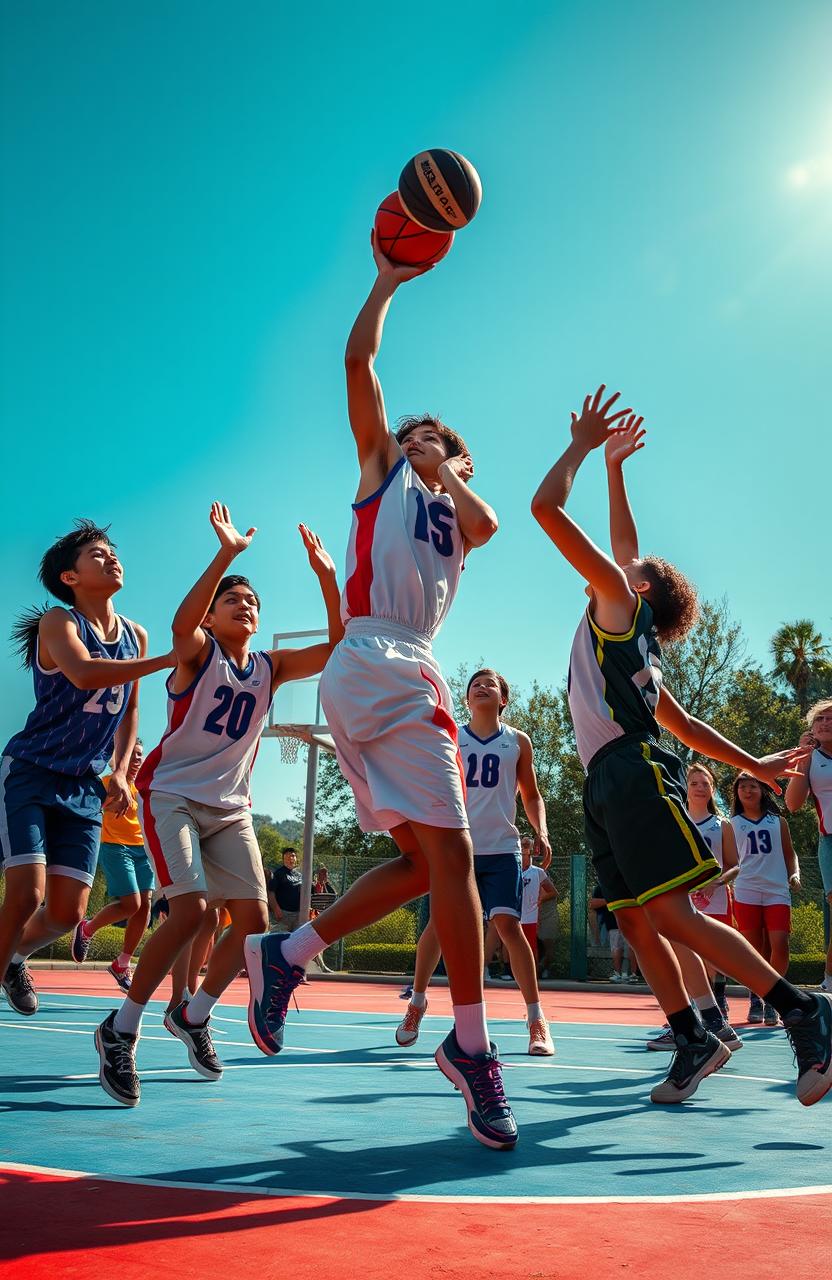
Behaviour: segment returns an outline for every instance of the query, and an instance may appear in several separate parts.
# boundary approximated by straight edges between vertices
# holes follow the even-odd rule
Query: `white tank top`
[[[340,611],[345,625],[351,618],[370,617],[383,619],[417,631],[432,639],[438,631],[455,596],[464,559],[464,545],[452,498],[446,493],[435,494],[423,484],[404,455],[393,466],[380,488],[371,496],[353,505],[353,519],[347,552],[346,579]]]
[[[723,854],[723,836],[722,819],[717,815],[711,814],[705,820],[696,823],[699,831],[720,867],[724,869]],[[729,905],[728,888],[724,885],[717,885],[713,889],[709,899],[703,898],[695,890],[691,896],[697,908],[705,914],[727,915]]]
[[[538,922],[539,916],[539,899],[541,884],[547,877],[546,872],[539,866],[532,865],[522,873],[523,892],[522,898],[520,924],[534,924]]]
[[[232,809],[250,806],[250,775],[271,701],[272,663],[266,652],[252,653],[245,671],[240,671],[212,637],[209,655],[188,689],[179,694],[170,691],[173,674],[168,678],[168,727],[158,746],[147,756],[137,776],[137,788],[141,794],[158,791],[180,796],[209,806]]]
[[[518,730],[503,724],[498,733],[482,741],[466,726],[458,726],[459,745],[466,785],[466,805],[475,855],[492,854],[513,854],[520,857],[520,837],[516,822],[517,769],[520,751]]]
[[[826,835],[832,834],[832,757],[818,747],[813,752],[810,763],[809,776],[810,791],[816,808],[821,834]]]
[[[738,901],[748,901],[745,894],[768,896],[785,903],[790,902],[790,897],[779,815],[768,813],[755,822],[744,816],[736,815],[730,819],[735,833],[740,871],[734,883],[734,892]]]

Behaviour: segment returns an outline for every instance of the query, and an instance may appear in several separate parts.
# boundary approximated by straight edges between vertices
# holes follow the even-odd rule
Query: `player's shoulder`
[[[64,627],[71,624],[78,630],[79,616],[72,607],[61,605],[54,605],[44,610],[39,619],[39,629],[49,630]]]
[[[132,631],[140,645],[147,646],[148,638],[148,633],[146,628],[137,622],[123,615],[119,615],[123,625]]]

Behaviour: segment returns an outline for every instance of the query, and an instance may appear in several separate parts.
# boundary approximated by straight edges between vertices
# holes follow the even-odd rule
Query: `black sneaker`
[[[15,964],[10,962],[2,983],[2,988],[11,1007],[19,1014],[26,1016],[32,1016],[37,1012],[39,1004],[38,996],[33,984],[30,973],[24,960]]]
[[[86,960],[91,944],[93,934],[87,935],[84,927],[87,921],[82,919],[74,928],[71,935],[71,942],[70,946],[72,958],[77,964],[81,964]]]
[[[137,1036],[117,1032],[114,1027],[115,1011],[113,1011],[95,1031],[95,1042],[100,1060],[99,1080],[106,1092],[115,1100],[125,1106],[132,1107],[137,1105],[140,1099],[140,1082],[135,1069],[135,1053]]]
[[[462,1052],[453,1029],[435,1052],[435,1059],[440,1069],[462,1094],[468,1109],[468,1127],[475,1138],[486,1146],[499,1149],[511,1149],[516,1145],[518,1134],[516,1122],[504,1093],[500,1064],[495,1044],[490,1043],[490,1052],[470,1056]]]
[[[813,993],[811,998],[817,1003],[813,1011],[803,1014],[796,1011],[784,1017],[784,1026],[792,1047],[798,1069],[797,1092],[798,1100],[805,1106],[812,1105],[821,1099],[832,1087],[832,995],[825,993]]]
[[[650,1095],[652,1103],[663,1104],[681,1103],[694,1094],[702,1079],[723,1067],[731,1059],[731,1050],[711,1032],[707,1032],[704,1039],[689,1042],[682,1036],[676,1037],[676,1050],[666,1079],[654,1087]]]
[[[753,993],[750,997],[749,1009],[747,1018],[747,1022],[751,1024],[762,1024],[764,1020],[764,1004],[762,999]]]
[[[779,1022],[779,1015],[776,1009],[768,1003],[764,1003],[764,1025],[769,1026],[778,1026]]]
[[[183,1002],[165,1015],[164,1024],[167,1030],[186,1045],[190,1062],[195,1071],[203,1077],[210,1080],[217,1080],[222,1076],[223,1067],[215,1052],[209,1028],[209,1018],[200,1024],[190,1024],[185,1015],[187,1004]]]

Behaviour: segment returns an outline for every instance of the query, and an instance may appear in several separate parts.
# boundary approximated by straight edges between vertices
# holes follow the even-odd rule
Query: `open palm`
[[[644,437],[647,431],[642,427],[643,417],[632,413],[628,418],[619,424],[617,431],[607,439],[605,447],[605,459],[608,464],[620,465],[635,452],[644,447]]]
[[[241,534],[232,523],[228,507],[216,501],[211,506],[210,520],[222,547],[239,554],[249,546],[257,530],[253,527],[248,530],[246,534]]]

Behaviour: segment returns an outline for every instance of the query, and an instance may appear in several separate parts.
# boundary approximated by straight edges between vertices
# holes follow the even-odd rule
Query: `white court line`
[[[508,1070],[523,1069],[577,1071],[653,1077],[658,1074],[656,1069],[615,1067],[606,1065],[563,1063],[547,1059],[525,1062],[505,1062],[501,1065]],[[292,1064],[285,1062],[283,1069],[293,1066],[302,1066],[307,1069],[313,1066],[344,1067],[363,1070],[389,1066],[421,1067],[434,1065],[432,1061],[395,1058],[388,1060],[369,1060],[362,1062],[337,1062]],[[90,1032],[73,1030],[63,1027],[38,1025],[26,1022],[0,1023],[0,1028],[11,1029],[17,1027],[30,1031],[87,1036]],[[727,1080],[777,1084],[790,1084],[789,1080],[733,1073],[728,1075],[714,1073],[713,1077],[718,1082]],[[288,1053],[338,1054],[338,1049],[292,1045],[287,1047]],[[269,1064],[257,1062],[250,1064],[224,1065],[224,1071],[248,1069]],[[170,1043],[171,1036],[143,1036],[139,1039]],[[223,1045],[253,1048],[252,1042],[223,1041]],[[62,1079],[79,1079],[98,1078],[98,1073],[60,1077]],[[167,1071],[173,1072],[181,1069],[150,1069],[147,1074],[157,1074]]]
[[[714,1193],[697,1193],[686,1195],[576,1196],[483,1196],[411,1194],[407,1193],[367,1195],[349,1192],[316,1192],[286,1188],[272,1188],[249,1184],[222,1184],[112,1175],[16,1163],[2,1162],[0,1170],[57,1177],[153,1187],[175,1190],[198,1190],[251,1199],[274,1198],[284,1199],[293,1198],[320,1201],[405,1202],[455,1204],[525,1204],[566,1205],[636,1203],[663,1204],[740,1201],[762,1198],[772,1199],[827,1195],[832,1194],[832,1185],[823,1185]]]

